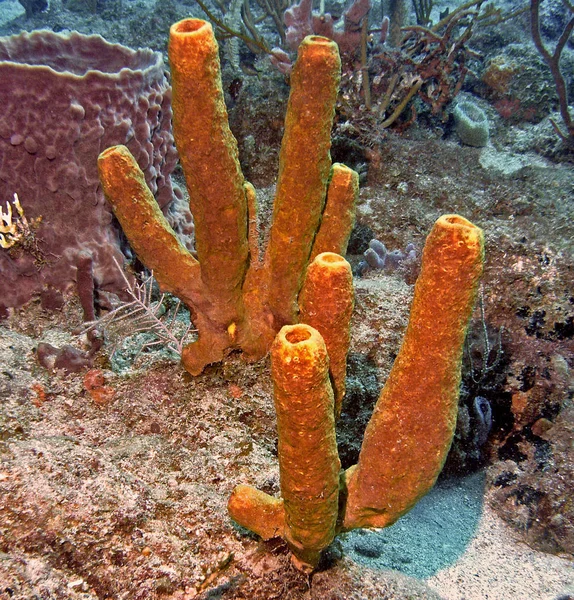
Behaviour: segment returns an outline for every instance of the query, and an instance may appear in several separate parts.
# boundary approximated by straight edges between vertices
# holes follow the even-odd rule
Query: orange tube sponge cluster
[[[455,431],[460,383],[463,345],[468,325],[476,299],[477,288],[483,267],[483,235],[480,229],[459,215],[446,215],[439,218],[427,239],[423,253],[421,273],[417,279],[408,327],[400,350],[365,433],[358,464],[346,472],[347,497],[343,528],[370,527],[384,527],[391,524],[411,508],[433,486],[446,458]]]
[[[335,445],[334,406],[326,377],[327,363],[326,348],[334,355],[347,341],[335,338],[325,347],[318,329],[303,324],[283,327],[272,346],[272,372],[276,410],[278,417],[279,453],[282,501],[247,486],[237,486],[229,503],[230,514],[236,521],[263,536],[279,535],[288,541],[298,567],[307,570],[316,566],[321,551],[338,531],[362,527],[386,527],[409,510],[434,484],[442,468],[454,434],[459,396],[462,349],[483,266],[484,244],[482,230],[457,214],[440,217],[427,239],[423,254],[422,269],[416,285],[409,323],[403,343],[367,428],[358,463],[343,474],[339,490],[337,474],[340,465]],[[339,255],[323,253],[310,265],[300,299],[302,317],[322,328],[325,337],[343,328],[348,336],[348,324],[336,327],[336,320],[329,321],[331,311],[343,298],[341,313],[347,316],[350,280],[348,265]]]
[[[346,360],[350,342],[350,325],[354,304],[353,279],[350,265],[343,257],[331,252],[325,252],[318,255],[308,267],[305,281],[299,298],[300,320],[318,330],[325,342],[330,362],[330,371],[335,401],[335,418],[339,417],[345,392]]]
[[[238,160],[237,142],[231,133],[223,95],[217,45],[210,23],[196,19],[186,19],[171,26],[169,48],[173,90],[173,118],[174,136],[190,197],[190,208],[194,218],[197,261],[180,245],[158,210],[151,210],[153,200],[140,175],[138,166],[126,148],[105,151],[100,158],[100,170],[104,191],[142,263],[151,268],[161,288],[177,294],[189,307],[199,339],[183,348],[182,364],[193,375],[199,374],[207,364],[222,360],[228,351],[239,348],[250,360],[265,356],[281,326],[298,322],[297,298],[314,247],[344,253],[353,223],[354,208],[358,191],[357,174],[341,165],[330,166],[330,136],[340,75],[340,60],[335,42],[319,36],[310,36],[302,42],[292,76],[273,219],[267,247],[261,259],[255,190],[243,177]],[[136,207],[146,205],[145,219]],[[327,185],[332,170],[326,207]]]

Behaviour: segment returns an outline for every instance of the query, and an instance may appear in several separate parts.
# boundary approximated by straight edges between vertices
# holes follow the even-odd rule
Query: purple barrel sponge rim
[[[78,32],[72,32],[68,34],[60,34],[47,30],[38,30],[0,38],[0,68],[16,65],[24,65],[30,68],[51,71],[69,76],[82,78],[89,74],[101,73],[108,77],[120,74],[125,71],[131,73],[140,72],[146,80],[149,76],[157,76],[157,69],[163,70],[163,60],[160,53],[147,49],[134,50],[122,45],[108,42],[101,35],[85,35]]]

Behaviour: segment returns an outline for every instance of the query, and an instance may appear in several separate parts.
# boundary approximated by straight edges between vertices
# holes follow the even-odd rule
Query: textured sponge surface
[[[97,166],[98,153],[115,144],[127,144],[143,171],[148,184],[162,207],[166,207],[173,198],[170,176],[177,159],[170,130],[170,89],[166,80],[161,55],[150,50],[134,50],[107,42],[99,36],[61,35],[45,30],[0,39],[0,202],[4,205],[16,192],[28,219],[42,218],[36,237],[40,255],[14,249],[0,251],[0,269],[3,284],[0,296],[0,308],[19,306],[47,287],[63,290],[74,284],[78,254],[83,251],[92,257],[95,277],[98,287],[116,292],[124,286],[111,259],[115,256],[121,264],[120,237],[99,185]]]
[[[456,106],[453,113],[455,122],[455,130],[462,143],[469,146],[478,147],[483,147],[487,145],[489,138],[489,126],[486,113],[477,105],[470,101],[460,101]]]

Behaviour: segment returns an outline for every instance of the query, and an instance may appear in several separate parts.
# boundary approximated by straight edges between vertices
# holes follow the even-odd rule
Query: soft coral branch
[[[574,144],[574,122],[570,113],[568,102],[568,94],[566,84],[560,68],[560,60],[562,52],[574,28],[574,15],[566,25],[558,41],[553,54],[548,50],[543,42],[540,31],[540,17],[539,13],[541,0],[530,0],[531,32],[533,41],[538,51],[550,69],[552,76],[554,80],[559,101],[560,113],[567,130],[567,134],[563,132],[554,120],[551,121],[554,128],[560,137],[566,142],[570,144]],[[574,7],[569,3],[566,4],[571,13],[574,13]]]

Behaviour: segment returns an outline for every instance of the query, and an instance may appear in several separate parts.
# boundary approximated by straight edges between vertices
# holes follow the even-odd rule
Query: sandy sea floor
[[[91,393],[83,372],[67,375],[40,367],[33,352],[39,342],[83,344],[70,330],[82,321],[77,301],[72,297],[62,312],[47,314],[35,303],[0,324],[0,551],[0,598],[41,598],[323,598],[409,598],[551,600],[574,593],[574,570],[571,556],[556,556],[531,549],[493,510],[481,473],[465,479],[447,479],[394,527],[379,533],[358,531],[341,538],[328,553],[325,564],[310,580],[292,568],[283,544],[261,542],[232,523],[225,509],[228,496],[237,483],[249,483],[271,493],[278,493],[275,426],[267,360],[249,366],[236,356],[193,379],[175,362],[161,359],[161,355],[142,353],[121,372],[113,371],[106,346],[93,366],[102,369],[107,394]],[[412,240],[419,244],[438,213],[456,211],[478,222],[486,231],[485,310],[488,318],[520,333],[524,327],[514,312],[515,302],[528,302],[530,286],[544,281],[546,296],[538,302],[559,302],[570,283],[561,274],[572,268],[571,220],[563,220],[567,206],[556,207],[556,180],[565,190],[574,184],[571,166],[522,168],[520,177],[488,173],[479,163],[479,151],[430,142],[396,141],[389,148],[391,179],[363,188],[358,219],[372,227],[378,236],[399,247]],[[372,356],[383,381],[404,329],[412,288],[398,275],[372,272],[357,280],[352,352]],[[534,215],[517,210],[535,191],[539,209]],[[532,259],[541,248],[552,257],[551,266]],[[433,162],[438,147],[448,154],[439,170]],[[527,236],[529,241],[517,247],[515,240]],[[513,284],[500,287],[514,273]]]

